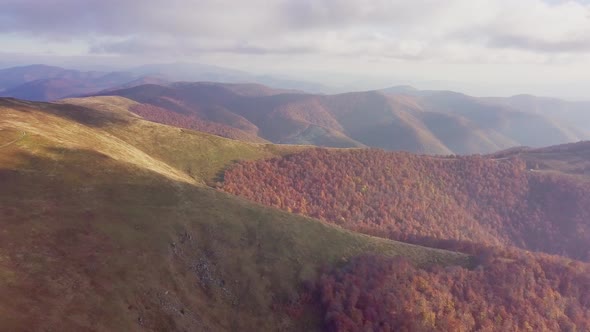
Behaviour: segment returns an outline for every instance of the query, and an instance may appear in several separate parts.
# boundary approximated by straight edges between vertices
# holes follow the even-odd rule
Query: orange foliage
[[[332,151],[321,149],[315,149],[286,157],[261,161],[240,163],[225,172],[222,189],[261,203],[335,223],[352,230],[409,242],[431,245],[444,240],[477,243],[494,246],[513,246],[586,260],[590,258],[590,186],[566,175],[549,175],[527,170],[525,162],[514,158],[500,161],[478,156],[444,158],[371,150]]]
[[[403,260],[377,256],[365,256],[354,259],[347,267],[323,276],[318,284],[327,327],[331,331],[583,331],[590,331],[590,270],[587,265],[580,263],[565,264],[560,260],[544,257],[525,256],[512,260],[493,259],[473,270],[458,267],[444,268],[420,269]]]

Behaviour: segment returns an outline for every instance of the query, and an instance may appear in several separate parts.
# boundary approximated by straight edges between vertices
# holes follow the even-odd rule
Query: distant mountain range
[[[590,139],[590,129],[584,126],[589,116],[590,103],[578,103],[549,99],[559,106],[559,111],[544,104],[545,98],[531,97],[528,104],[518,103],[520,97],[506,98],[477,98],[450,91],[423,91],[407,87],[390,88],[379,91],[354,92],[334,95],[319,95],[287,90],[280,90],[252,84],[188,83],[174,83],[166,86],[146,85],[108,92],[103,94],[121,96],[140,102],[132,111],[152,121],[205,131],[226,137],[286,144],[303,144],[334,147],[373,147],[427,154],[461,154],[488,153],[516,146],[538,147]],[[528,107],[532,102],[536,107]]]
[[[76,96],[98,92],[106,89],[120,86],[127,87],[127,84],[138,79],[138,75],[130,72],[107,72],[89,71],[87,72],[43,65],[32,65],[30,66],[9,68],[0,70],[0,95],[35,101],[48,101],[60,99],[65,97]]]
[[[255,83],[270,86],[276,88],[298,90],[314,93],[327,93],[333,91],[333,88],[313,82],[296,80],[282,77],[267,75],[258,75],[242,71],[216,66],[194,63],[174,63],[170,64],[152,64],[130,69],[131,72],[142,75],[162,77],[170,81],[184,81],[191,82],[202,81],[215,82],[238,83]]]
[[[269,76],[261,76],[226,68],[197,64],[182,64],[162,64],[146,65],[117,72],[83,71],[68,69],[40,64],[27,66],[0,69],[0,96],[11,97],[35,101],[50,101],[70,97],[92,94],[107,90],[125,88],[148,83],[163,84],[174,81],[206,81],[250,83],[248,82],[260,83],[280,88],[303,90],[311,92],[327,92],[329,88],[315,83],[298,81]]]

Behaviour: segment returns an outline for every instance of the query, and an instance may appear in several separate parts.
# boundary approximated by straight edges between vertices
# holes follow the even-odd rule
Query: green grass
[[[0,299],[0,330],[59,330],[138,331],[148,329],[159,331],[190,330],[235,331],[313,330],[319,327],[318,316],[310,312],[303,321],[294,321],[283,313],[271,310],[272,304],[296,299],[304,280],[315,280],[320,268],[342,264],[357,254],[369,252],[406,256],[421,265],[440,264],[469,264],[469,257],[455,253],[431,249],[360,235],[307,218],[264,207],[201,185],[235,159],[262,158],[289,152],[292,148],[242,143],[147,122],[125,113],[124,108],[97,112],[87,109],[29,103],[20,105],[0,104],[0,133],[27,131],[26,137],[0,151]],[[189,177],[185,169],[188,165],[194,168]]]

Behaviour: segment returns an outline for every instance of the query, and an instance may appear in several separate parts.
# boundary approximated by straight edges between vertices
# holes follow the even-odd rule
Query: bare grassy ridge
[[[235,160],[264,158],[288,153],[301,148],[244,143],[148,122],[128,112],[131,101],[119,98],[94,98],[54,104],[24,102],[0,98],[0,145],[18,140],[0,150],[0,295],[0,330],[95,330],[114,331],[165,330],[242,331],[265,330],[316,330],[322,326],[318,314],[305,310],[301,319],[295,320],[283,310],[272,310],[284,304],[297,303],[303,282],[316,279],[320,267],[341,265],[358,254],[370,252],[394,256],[402,255],[422,266],[435,264],[468,265],[471,259],[466,255],[414,246],[352,233],[314,220],[268,208],[202,186]],[[27,135],[17,139],[22,131]]]

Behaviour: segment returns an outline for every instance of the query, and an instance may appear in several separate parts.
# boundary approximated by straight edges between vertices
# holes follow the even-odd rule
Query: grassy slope
[[[186,130],[141,120],[127,109],[137,102],[121,97],[98,97],[67,99],[61,102],[87,107],[88,116],[106,116],[95,112],[107,112],[107,116],[113,113],[135,121],[129,121],[123,126],[108,126],[101,129],[125,141],[143,151],[186,173],[198,182],[208,182],[213,181],[225,167],[238,160],[247,160],[271,157],[299,151],[307,147],[282,145],[260,144],[237,141],[209,134],[194,131]]]
[[[271,304],[294,299],[303,280],[315,279],[318,267],[342,263],[358,253],[373,252],[406,256],[421,264],[468,264],[466,256],[358,235],[306,218],[263,207],[216,191],[200,184],[211,179],[224,167],[236,159],[265,157],[290,151],[273,146],[242,143],[147,122],[127,113],[128,100],[108,98],[81,101],[95,111],[77,106],[27,103],[0,98],[0,299],[0,330],[97,330],[101,331],[166,330],[281,330],[318,328],[313,315],[297,323],[282,313],[270,310]],[[191,175],[184,171],[187,166],[191,167]]]

